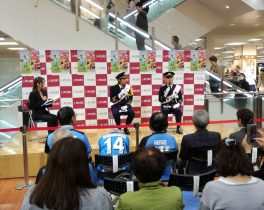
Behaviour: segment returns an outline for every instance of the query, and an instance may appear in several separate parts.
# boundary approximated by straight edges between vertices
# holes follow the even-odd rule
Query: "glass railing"
[[[234,92],[227,93],[218,93],[213,95],[217,97],[212,97],[212,94],[205,94],[205,109],[208,111],[211,121],[215,121],[224,120],[222,121],[231,120],[237,120],[237,114],[236,114],[239,109],[248,109],[252,110],[255,116],[254,117],[259,119],[264,117],[264,109],[262,105],[264,102],[264,95],[260,95],[259,93],[255,92],[246,92],[242,93]],[[228,128],[237,127],[237,123],[236,122],[232,123],[227,124],[223,123],[223,126],[227,126],[227,131]],[[257,121],[258,127],[263,127],[263,122]]]
[[[219,92],[227,93],[230,92],[236,92],[241,93],[246,91],[242,89],[235,84],[234,85],[233,81],[228,79],[224,77],[223,78],[218,75],[214,73],[209,70],[206,70],[205,73],[206,76],[205,81],[205,92],[207,93],[211,93],[210,88],[210,80],[213,80],[218,81],[219,85]]]
[[[21,90],[22,83],[22,79],[23,78],[19,77],[18,78],[1,87],[0,90],[0,111],[3,109],[13,106],[14,103],[22,99],[22,88]]]
[[[145,48],[148,50],[152,49],[153,43],[155,44],[155,49],[171,49],[161,42],[161,41],[154,38],[149,34],[134,25],[134,24],[127,15],[120,15],[121,13],[125,14],[125,11],[115,11],[115,7],[107,8],[107,5],[101,5],[95,1],[89,0],[84,0],[80,6],[79,14],[82,19],[98,28],[109,35],[115,38],[117,33],[118,40],[133,49],[136,49],[135,33],[138,33],[145,37]],[[160,16],[165,12],[183,1],[184,0],[165,0],[161,1],[157,0],[153,0],[146,3],[149,5],[148,20],[149,22],[154,20]],[[50,0],[58,5],[71,12],[75,12],[75,7],[71,7],[71,0]],[[115,24],[115,12],[117,12],[117,24]],[[126,8],[123,6],[121,6],[121,8]],[[123,5],[124,4],[125,3],[121,1]],[[117,25],[117,28],[114,26]],[[131,15],[134,16],[135,14]]]
[[[0,122],[0,129],[3,128],[12,128],[21,126],[20,122],[22,121],[22,117],[19,117],[18,111],[18,107],[21,103],[22,97],[22,78],[20,77],[16,79],[1,87],[0,88],[0,113],[1,117]],[[12,139],[14,135],[18,132],[0,132],[0,146]]]

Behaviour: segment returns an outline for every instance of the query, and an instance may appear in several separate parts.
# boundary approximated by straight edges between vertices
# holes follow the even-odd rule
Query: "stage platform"
[[[0,148],[0,178],[8,178],[23,177],[23,162],[22,137],[21,133],[17,133],[15,136],[1,147]],[[45,137],[48,133],[45,131],[38,131],[38,135],[41,139],[42,143],[37,141],[35,132],[28,132],[27,136],[28,144],[29,175],[30,176],[36,176],[39,168],[46,164],[47,156],[44,152],[44,145]],[[98,130],[92,129],[94,130],[81,130],[87,134],[93,150],[92,153],[92,157],[94,157],[94,154],[98,154],[98,140],[101,136],[106,134],[111,131],[108,129],[102,129]],[[212,131],[216,131],[221,132],[222,138],[227,137],[230,133],[235,131],[239,129],[235,123],[231,124],[219,125],[209,125],[208,130]],[[135,151],[136,141],[136,133],[134,128],[130,128],[131,135],[129,136],[130,140],[130,147],[131,151]],[[180,150],[180,148],[183,135],[176,134],[176,128],[168,128],[168,133],[172,134],[176,139]],[[141,140],[143,137],[151,134],[150,128],[140,128],[139,139]],[[184,135],[186,134],[193,133],[196,129],[192,126],[184,126],[183,129]]]

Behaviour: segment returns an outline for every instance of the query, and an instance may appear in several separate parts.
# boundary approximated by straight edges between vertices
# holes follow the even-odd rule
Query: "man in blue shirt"
[[[100,155],[113,155],[128,154],[129,152],[129,138],[124,134],[120,132],[116,131],[111,133],[110,133],[101,137],[98,142]]]
[[[76,121],[76,116],[74,111],[71,107],[65,106],[67,107],[63,107],[58,111],[57,115],[60,125],[67,129],[71,131],[74,138],[78,138],[80,140],[85,144],[88,156],[91,153],[92,149],[88,139],[85,133],[76,130],[72,127],[75,125]],[[52,146],[52,139],[54,134],[52,133],[47,136],[47,137],[45,149],[45,153],[49,153],[50,150]]]
[[[52,135],[53,133],[51,140],[51,144],[50,146],[54,145],[57,142],[66,138],[69,138],[74,137],[73,134],[73,132],[66,127],[68,126],[63,126],[53,132]],[[97,176],[94,167],[90,162],[89,164],[89,171],[92,182],[94,186],[97,186]],[[45,170],[46,166],[43,166],[39,171],[37,175],[35,184],[39,184],[38,183],[42,177],[45,172]]]
[[[154,147],[158,149],[162,152],[171,151],[178,151],[178,146],[176,140],[173,136],[166,133],[166,132],[168,125],[167,115],[161,112],[155,112],[157,113],[153,113],[150,119],[150,128],[153,132],[153,134],[149,136],[144,137],[141,141],[139,147]],[[161,179],[161,180],[165,181],[169,180],[169,178],[171,170],[171,164],[167,163],[165,171]]]
[[[101,137],[98,142],[99,150],[100,155],[110,155],[114,156],[115,155],[128,154],[130,150],[129,147],[129,139],[123,132],[119,131],[115,131]],[[126,164],[122,170],[116,173],[118,175],[124,172],[123,170],[127,171],[129,170],[129,166],[127,165]],[[108,169],[104,169],[103,166],[99,165],[98,164],[97,170],[100,172],[104,172]],[[103,184],[103,177],[105,176],[100,176],[99,174],[98,182],[101,184]]]

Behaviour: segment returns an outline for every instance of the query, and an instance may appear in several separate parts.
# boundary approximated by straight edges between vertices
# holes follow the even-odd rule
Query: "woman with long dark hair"
[[[32,110],[32,114],[33,120],[41,120],[47,122],[49,128],[50,127],[56,127],[58,124],[58,120],[56,115],[49,113],[48,109],[46,108],[52,106],[52,102],[45,104],[44,104],[48,99],[47,92],[45,89],[45,79],[42,77],[36,77],[34,80],[34,85],[32,91],[29,96],[29,100],[28,107]],[[48,132],[50,133],[54,131],[53,130]]]
[[[29,190],[25,195],[25,197],[20,210],[37,209],[76,210],[110,210],[113,208],[111,202],[110,197],[104,189],[99,187],[97,188],[93,186],[88,167],[89,163],[85,146],[83,142],[77,139],[70,137],[58,141],[53,146],[50,152],[45,172],[39,183]]]

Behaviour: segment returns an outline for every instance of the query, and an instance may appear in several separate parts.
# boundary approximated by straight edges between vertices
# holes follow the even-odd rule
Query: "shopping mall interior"
[[[129,156],[130,171],[128,176],[120,178],[119,169],[129,169],[119,164],[121,152],[111,157],[109,169],[112,174],[118,173],[105,183],[98,166],[98,154],[103,156],[99,141],[101,137],[127,125],[130,131],[128,149],[127,153],[135,152],[139,147],[141,139],[156,132],[150,124],[153,113],[159,112],[164,103],[160,100],[161,85],[167,85],[165,72],[173,72],[173,83],[182,87],[173,99],[181,112],[181,120],[174,118],[174,112],[170,112],[167,119],[169,126],[164,130],[176,140],[177,150],[175,157],[164,155],[172,165],[170,178],[163,182],[164,187],[177,186],[183,193],[182,201],[186,209],[219,209],[209,205],[203,190],[206,183],[223,176],[215,168],[215,150],[206,150],[205,161],[210,170],[193,174],[186,172],[187,164],[182,174],[178,170],[183,138],[199,130],[195,120],[197,110],[205,110],[209,118],[207,130],[220,133],[223,141],[227,138],[233,140],[229,135],[247,127],[241,141],[247,139],[251,131],[247,124],[253,125],[258,129],[263,128],[264,111],[263,107],[264,93],[264,0],[109,0],[10,0],[1,2],[0,15],[0,108],[0,210],[29,209],[44,209],[31,204],[26,204],[25,194],[34,184],[40,168],[47,165],[46,140],[52,128],[43,120],[36,120],[29,104],[31,91],[37,77],[44,77],[46,96],[41,95],[42,100],[53,99],[49,113],[56,115],[61,108],[67,106],[72,107],[75,113],[72,126],[88,137],[91,150],[89,156],[98,179],[95,184],[103,188],[111,197],[111,207],[103,206],[95,209],[161,209],[149,206],[125,208],[125,193],[129,191],[138,191],[142,183],[133,170],[133,154]],[[119,75],[123,72],[128,75],[125,86],[132,89],[126,93],[134,99],[127,103],[134,108],[135,115],[132,123],[126,123],[126,117],[121,116],[121,127],[116,127],[116,117],[113,111],[112,97],[111,86],[119,84]],[[250,142],[250,161],[254,159],[254,173],[262,170],[262,178],[264,177],[263,154],[260,144]],[[249,110],[253,114],[248,123],[244,124],[238,114],[239,110]],[[262,206],[230,207],[230,209],[264,209],[262,197]],[[147,30],[143,28],[139,18],[142,13],[148,26]],[[48,209],[56,209],[56,203],[50,203]],[[257,138],[264,139],[260,134],[262,131],[256,131]],[[207,181],[203,181],[203,174],[210,175]],[[189,185],[182,183],[189,179]],[[244,196],[250,199],[254,194]],[[139,40],[144,42],[139,48]],[[184,209],[179,206],[171,209]],[[141,202],[152,203],[146,199]],[[179,101],[179,92],[183,98]],[[172,41],[176,35],[177,42]],[[117,166],[114,160],[117,155]],[[174,178],[180,173],[180,178]],[[124,197],[119,198],[122,193]]]

